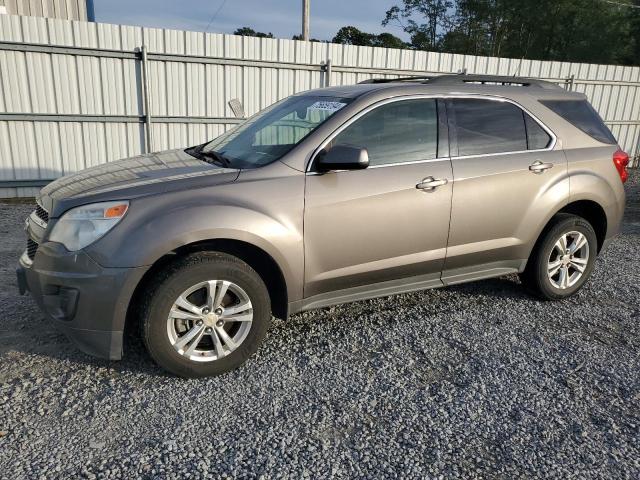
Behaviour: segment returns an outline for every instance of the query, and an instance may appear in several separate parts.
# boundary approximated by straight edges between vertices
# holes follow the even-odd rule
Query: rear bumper
[[[85,252],[69,252],[57,243],[43,243],[38,249],[32,263],[25,253],[21,258],[17,270],[18,287],[21,293],[29,292],[49,320],[82,351],[90,355],[111,360],[121,360],[123,347],[123,334],[127,311],[132,294],[147,268],[105,268],[96,263]]]

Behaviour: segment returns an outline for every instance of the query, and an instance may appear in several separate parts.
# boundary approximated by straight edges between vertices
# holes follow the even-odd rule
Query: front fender
[[[100,264],[107,267],[136,267],[152,265],[159,259],[177,248],[197,242],[220,239],[235,240],[249,243],[263,250],[271,256],[279,266],[285,278],[289,291],[289,298],[295,299],[300,296],[303,274],[302,202],[290,200],[288,209],[281,208],[286,198],[279,198],[276,205],[271,205],[269,200],[242,204],[242,200],[223,195],[219,186],[215,188],[220,191],[214,195],[198,195],[197,192],[163,195],[133,201],[127,214],[120,224],[104,237],[86,249],[87,253]]]

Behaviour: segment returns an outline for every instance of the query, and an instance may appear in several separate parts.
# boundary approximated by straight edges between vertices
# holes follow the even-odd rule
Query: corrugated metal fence
[[[48,180],[89,166],[140,153],[196,144],[215,137],[238,122],[227,103],[231,99],[239,97],[249,115],[292,93],[327,85],[352,84],[372,77],[457,72],[462,69],[475,73],[529,76],[551,80],[587,94],[625,149],[636,157],[640,151],[640,68],[467,56],[419,51],[375,48],[192,32],[0,15],[0,197],[31,196]]]
[[[4,6],[7,14],[20,15],[26,15],[73,20],[91,20],[93,5],[93,0],[0,0],[0,6]]]

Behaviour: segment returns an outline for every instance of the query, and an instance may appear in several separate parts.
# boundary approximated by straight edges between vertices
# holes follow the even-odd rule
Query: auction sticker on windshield
[[[339,110],[344,107],[346,103],[327,101],[317,101],[308,108],[310,109],[321,110],[335,112]]]

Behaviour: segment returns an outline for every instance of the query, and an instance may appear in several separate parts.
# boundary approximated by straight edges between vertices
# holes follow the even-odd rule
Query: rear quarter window
[[[527,134],[527,142],[528,150],[533,150],[544,149],[550,146],[552,140],[548,133],[534,120],[527,114],[523,112]]]
[[[596,140],[603,143],[615,145],[618,142],[593,107],[585,100],[541,100],[540,102],[570,123]]]

